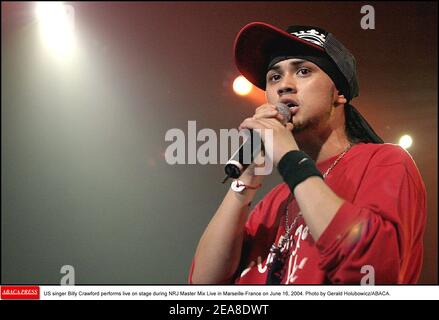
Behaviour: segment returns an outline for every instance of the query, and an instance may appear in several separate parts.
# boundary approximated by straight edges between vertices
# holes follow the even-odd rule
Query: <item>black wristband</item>
[[[286,153],[281,159],[278,164],[278,170],[282,177],[284,181],[289,187],[292,193],[293,193],[296,186],[308,178],[312,176],[318,176],[324,178],[320,172],[317,168],[314,162],[306,153],[302,151],[294,150]]]

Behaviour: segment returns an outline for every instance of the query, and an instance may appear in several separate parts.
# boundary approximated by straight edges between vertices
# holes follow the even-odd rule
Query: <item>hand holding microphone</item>
[[[284,125],[291,120],[291,113],[288,106],[282,103],[278,103],[274,105],[270,104],[264,104],[257,108],[255,114],[252,118],[248,118],[251,119],[257,119],[270,118],[277,119],[280,123]]]
[[[291,150],[298,150],[297,145],[291,133],[293,126],[291,122],[291,113],[288,106],[279,102],[275,105],[269,104],[265,104],[257,108],[254,116],[243,121],[239,127],[241,129],[249,129],[251,134],[250,138],[243,143],[227,163],[225,167],[226,176],[225,182],[228,177],[237,178],[243,173],[250,164],[242,159],[249,159],[247,152],[251,152],[251,160],[253,161],[260,152],[263,147],[259,144],[253,142],[260,140],[264,141],[265,135],[256,139],[252,139],[252,135],[257,134],[253,129],[260,129],[261,133],[266,129],[273,129],[273,160],[276,165],[283,154]]]

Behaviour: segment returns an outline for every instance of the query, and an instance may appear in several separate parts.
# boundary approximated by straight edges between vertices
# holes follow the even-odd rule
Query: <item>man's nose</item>
[[[290,74],[291,73],[286,73],[282,78],[279,84],[279,86],[277,90],[278,96],[281,97],[286,94],[296,93],[297,92],[296,87],[296,82]]]
[[[294,88],[290,85],[282,85],[277,91],[277,92],[279,96],[280,97],[286,94],[296,93],[296,89]]]

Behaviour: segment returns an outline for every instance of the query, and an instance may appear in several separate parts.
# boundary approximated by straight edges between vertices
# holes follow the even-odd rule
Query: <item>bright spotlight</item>
[[[52,52],[61,57],[66,57],[71,55],[75,48],[74,19],[74,8],[70,5],[66,5],[61,2],[38,2],[36,5],[36,14],[39,24],[41,37],[46,47]]]
[[[408,135],[404,135],[400,138],[399,143],[399,144],[402,148],[407,149],[411,146],[413,141],[411,137]]]
[[[234,80],[233,84],[233,88],[235,93],[239,95],[246,95],[250,93],[252,89],[253,85],[244,77],[243,76],[239,76]]]

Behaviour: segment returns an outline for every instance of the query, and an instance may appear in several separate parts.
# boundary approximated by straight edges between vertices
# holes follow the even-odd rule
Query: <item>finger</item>
[[[262,112],[269,110],[277,110],[275,106],[271,104],[264,104],[262,105],[257,108],[256,107],[255,113]]]
[[[276,118],[279,122],[283,124],[285,120],[284,114],[283,116],[281,113],[278,113],[276,116]]]
[[[263,110],[265,111],[260,111],[256,113],[253,117],[255,119],[269,118],[278,117],[276,116],[280,113],[276,110]]]
[[[276,119],[281,123],[283,123],[285,122],[285,118],[277,109],[275,110],[271,110],[261,111],[255,114],[253,117],[255,119],[271,118]]]
[[[241,123],[238,128],[240,130],[244,128],[245,128],[245,126],[248,121],[254,119],[252,118],[247,118],[245,119],[241,122]]]
[[[239,127],[239,129],[264,129],[268,128],[266,125],[266,123],[261,122],[261,119],[258,119],[248,118],[244,120]]]
[[[257,120],[267,128],[273,128],[271,129],[278,128],[283,128],[284,126],[277,120],[273,118],[266,118],[262,119]]]
[[[293,123],[289,122],[286,124],[287,131],[288,129],[291,133],[294,127]]]

